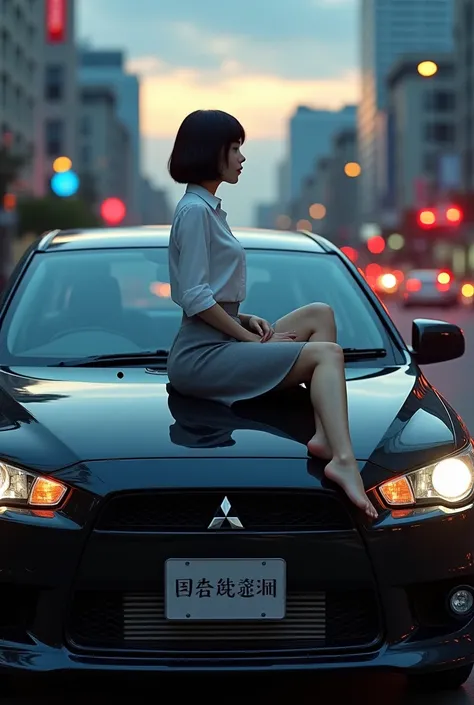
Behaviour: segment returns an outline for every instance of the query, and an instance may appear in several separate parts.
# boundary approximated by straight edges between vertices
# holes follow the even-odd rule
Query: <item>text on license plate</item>
[[[165,611],[168,620],[278,620],[284,618],[286,609],[286,562],[278,558],[264,559],[168,559],[165,564]]]

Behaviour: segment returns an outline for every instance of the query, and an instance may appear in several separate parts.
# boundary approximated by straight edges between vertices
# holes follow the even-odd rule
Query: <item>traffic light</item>
[[[428,229],[432,228],[436,225],[437,221],[437,213],[435,209],[423,209],[418,212],[417,217],[417,221],[419,226],[424,229]]]
[[[453,205],[447,208],[445,213],[446,219],[450,225],[458,225],[462,222],[463,218],[463,214],[462,210],[458,207]]]
[[[420,228],[427,230],[445,226],[458,226],[463,221],[464,215],[462,209],[455,205],[447,205],[449,206],[430,208],[425,208],[417,212],[417,222]]]

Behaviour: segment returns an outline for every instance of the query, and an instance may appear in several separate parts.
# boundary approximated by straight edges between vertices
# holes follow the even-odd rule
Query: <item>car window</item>
[[[3,362],[55,364],[58,360],[87,355],[97,355],[169,348],[181,322],[182,310],[170,299],[167,248],[130,248],[36,253],[13,298],[0,331],[0,352]],[[345,347],[364,348],[385,346],[386,334],[369,301],[340,259],[332,255],[282,251],[248,250],[247,255],[247,297],[241,308],[242,312],[257,314],[273,322],[296,308],[318,301],[328,304],[334,308],[338,332],[338,342]]]

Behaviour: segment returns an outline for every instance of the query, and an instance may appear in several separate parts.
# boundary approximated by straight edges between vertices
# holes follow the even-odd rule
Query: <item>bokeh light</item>
[[[106,223],[110,225],[118,225],[124,218],[126,214],[126,207],[121,199],[112,197],[104,200],[101,206],[100,212],[101,216]]]
[[[302,219],[297,222],[296,227],[297,230],[306,230],[310,231],[312,230],[312,226],[310,221],[305,219]]]
[[[65,156],[60,156],[54,160],[53,165],[53,170],[57,173],[63,173],[69,171],[72,167],[72,162],[70,158]]]
[[[358,251],[354,248],[350,246],[342,246],[341,250],[351,261],[355,263],[358,259],[359,255]]]
[[[391,250],[398,251],[404,248],[405,243],[405,239],[402,234],[396,233],[392,233],[388,238],[387,242],[388,246]]]
[[[417,67],[417,70],[420,75],[424,77],[429,77],[433,76],[438,72],[438,68],[437,64],[433,61],[429,60],[426,60],[419,63]]]
[[[68,197],[74,195],[77,191],[79,187],[79,177],[74,171],[70,170],[68,171],[54,174],[50,182],[53,192],[60,197]]]
[[[381,236],[377,235],[368,240],[367,245],[368,250],[372,254],[381,254],[385,249],[385,239]]]
[[[353,178],[358,177],[361,173],[361,166],[356,162],[350,162],[345,165],[344,170],[345,174],[349,177]]]
[[[288,215],[284,214],[280,214],[276,219],[276,227],[279,229],[285,230],[290,228],[292,223],[291,219]]]
[[[316,220],[320,220],[324,218],[326,214],[326,208],[323,204],[315,203],[310,206],[309,210],[309,214],[312,219]]]

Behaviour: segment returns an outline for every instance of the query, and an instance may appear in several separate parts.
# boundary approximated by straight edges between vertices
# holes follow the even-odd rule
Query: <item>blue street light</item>
[[[79,177],[74,171],[71,170],[54,174],[50,182],[52,190],[57,196],[64,197],[68,197],[74,195],[77,191],[79,187]]]

